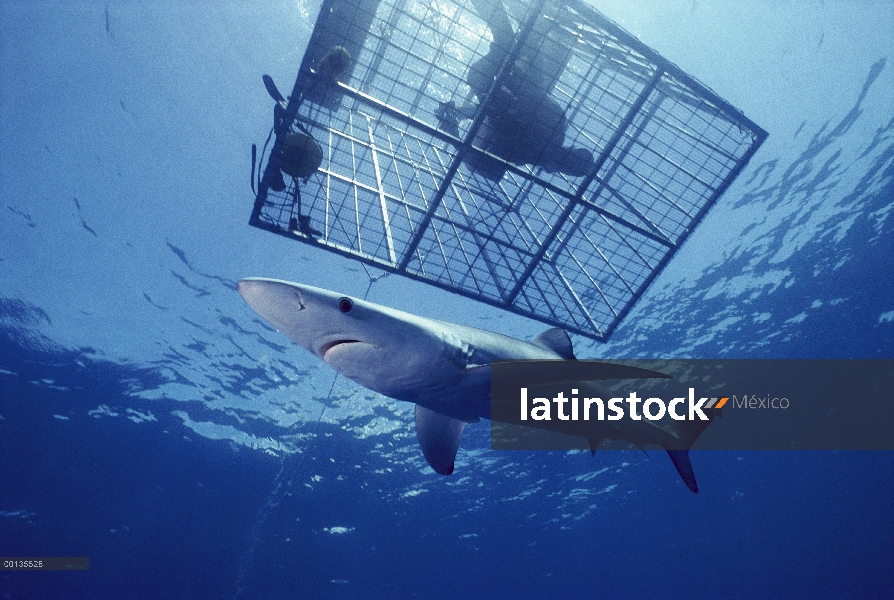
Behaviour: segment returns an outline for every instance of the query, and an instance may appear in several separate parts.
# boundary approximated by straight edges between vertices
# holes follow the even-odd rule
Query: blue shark
[[[462,434],[468,424],[491,418],[491,363],[509,361],[576,361],[571,341],[565,330],[550,328],[529,342],[474,327],[427,318],[313,286],[266,278],[246,278],[238,282],[238,290],[251,308],[283,334],[341,374],[364,387],[394,399],[414,403],[417,437],[424,457],[437,474],[451,475]],[[688,488],[698,492],[687,450],[708,423],[669,423],[665,425],[628,419],[623,422],[587,423],[579,434],[589,440],[592,451],[606,438],[629,442],[643,448],[645,444],[664,446]],[[617,364],[581,361],[581,386],[589,386],[589,392],[611,398],[612,394],[599,380],[638,377],[667,377],[659,373]],[[531,427],[550,428],[549,422],[533,422]]]

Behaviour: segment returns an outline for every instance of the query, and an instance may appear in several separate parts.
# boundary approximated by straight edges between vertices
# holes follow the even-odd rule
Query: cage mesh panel
[[[718,97],[587,6],[576,1],[535,3],[503,1],[515,36],[515,47],[506,50],[501,82],[487,96],[475,97],[466,79],[471,66],[491,51],[495,36],[471,3],[463,0],[325,0],[288,106],[297,116],[292,132],[309,131],[324,151],[319,172],[299,182],[284,174],[285,190],[275,191],[266,175],[258,192],[252,224],[598,339],[606,339],[767,135]],[[564,150],[529,145],[530,140],[556,139],[565,150],[586,149],[599,169],[586,174],[550,161]],[[353,62],[335,87],[318,75],[324,56],[335,44],[347,47]],[[447,101],[464,110],[451,132],[437,115]],[[530,91],[525,106],[506,101]],[[565,128],[544,132],[545,123]],[[307,217],[312,231],[297,223]],[[514,125],[500,130],[501,118]]]

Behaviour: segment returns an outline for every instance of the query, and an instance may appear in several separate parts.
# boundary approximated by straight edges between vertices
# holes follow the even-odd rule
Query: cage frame
[[[350,139],[350,144],[365,143],[361,138],[299,111],[314,103],[317,116],[330,109],[330,116],[343,108],[344,101],[354,103],[348,113],[366,115],[369,140],[366,145],[371,154],[377,185],[364,184],[357,177],[345,183],[354,186],[355,202],[359,191],[376,195],[381,208],[387,259],[363,251],[359,207],[357,211],[357,248],[324,237],[311,235],[265,217],[284,139],[277,135],[258,186],[249,224],[362,262],[388,272],[399,274],[596,340],[606,341],[715,203],[738,176],[769,134],[713,91],[580,0],[535,0],[527,5],[513,45],[465,133],[457,137],[431,123],[343,81],[327,81],[320,87],[321,74],[315,70],[322,50],[331,42],[325,38],[326,19],[364,4],[379,9],[384,3],[392,7],[392,15],[403,10],[412,0],[325,0],[290,96],[281,115],[286,128],[307,128]],[[570,11],[583,23],[576,24],[580,37],[606,40],[643,61],[642,67],[652,72],[600,151],[587,175],[571,186],[524,165],[515,164],[480,147],[475,138],[487,118],[487,110],[525,47],[528,38],[549,11],[555,12]],[[691,215],[681,207],[689,219],[680,234],[670,235],[640,212],[611,182],[660,106],[677,85],[675,101],[693,103],[732,123],[751,138],[750,145],[738,156],[726,156],[735,163],[715,186],[705,184],[711,193]],[[422,242],[444,219],[445,198],[456,185],[470,193],[460,168],[471,154],[497,163],[528,196],[534,190],[565,202],[512,285],[502,285],[499,266],[490,255],[499,242],[477,228],[450,217],[447,221],[454,229],[475,238],[485,270],[490,272],[499,297],[484,295],[463,248],[462,252],[470,271],[457,284],[447,263],[448,279],[432,277],[412,264]],[[540,312],[525,294],[526,306],[519,303],[519,297],[538,285],[534,272],[566,252],[574,257],[568,246],[592,215],[666,249],[653,264],[639,256],[649,268],[645,277],[631,285],[604,255],[605,262],[628,290],[622,302],[615,306],[584,266],[580,267],[610,310],[610,319],[597,323],[581,299],[581,292],[555,267],[568,296],[559,298],[570,314],[575,307],[585,316],[584,325],[561,318],[550,305],[551,314]],[[416,132],[442,144],[450,165],[440,164],[442,174],[435,195],[425,201],[425,212],[399,255],[389,221],[388,199],[383,185],[370,113],[378,115],[379,123],[392,122],[403,125],[405,135]],[[597,201],[605,194],[640,218],[633,219]],[[285,193],[301,194],[299,187],[309,183],[295,179]],[[375,69],[368,68],[364,81],[376,77]],[[549,305],[546,291],[540,290],[540,300]],[[307,90],[324,90],[309,100]],[[443,0],[459,6],[469,3],[462,0]],[[640,255],[635,245],[628,242],[629,252]],[[384,52],[374,51],[374,59],[384,60]],[[342,176],[333,170],[325,175],[329,179]],[[646,188],[651,186],[647,178],[637,174]],[[642,143],[645,152],[659,153]],[[469,275],[475,284],[463,285]],[[596,243],[591,243],[596,252],[603,254]],[[663,85],[659,100],[654,94]],[[442,245],[444,261],[450,260]],[[422,266],[422,254],[415,259]]]

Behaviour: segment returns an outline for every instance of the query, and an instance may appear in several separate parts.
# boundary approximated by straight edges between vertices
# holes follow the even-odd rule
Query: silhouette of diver
[[[528,164],[538,166],[551,173],[559,172],[578,177],[586,176],[595,164],[591,152],[583,148],[564,147],[564,141],[567,123],[563,108],[550,96],[551,83],[545,73],[536,67],[534,51],[523,48],[485,108],[484,120],[473,141],[474,145],[516,165]],[[487,24],[493,36],[488,52],[470,66],[466,76],[466,82],[477,102],[456,107],[453,101],[442,103],[436,113],[441,129],[459,137],[458,122],[474,118],[479,106],[485,99],[516,41],[516,36],[501,0],[471,0],[475,10]],[[501,164],[486,156],[471,152],[465,160],[471,168],[490,178],[499,179],[504,171]]]
[[[279,159],[279,167],[274,174],[269,188],[275,191],[285,191],[287,186],[282,173],[290,175],[294,180],[292,191],[292,204],[289,223],[289,230],[298,231],[308,236],[318,236],[323,234],[310,225],[310,216],[302,213],[299,179],[305,179],[316,172],[322,160],[322,151],[319,145],[299,122],[298,126],[303,132],[291,132],[282,103],[277,102],[274,107],[274,132],[278,139],[283,139]]]
[[[270,80],[265,79],[265,85],[273,86],[274,92],[268,86],[268,91],[276,102],[274,106],[274,130],[277,140],[282,140],[279,161],[279,169],[273,174],[270,189],[283,192],[287,187],[282,173],[290,175],[295,181],[292,190],[292,204],[289,223],[289,230],[299,231],[309,237],[321,236],[322,232],[314,228],[310,222],[310,216],[302,214],[301,197],[298,180],[308,178],[318,170],[322,161],[322,149],[309,130],[299,121],[293,121],[299,132],[290,131],[291,121],[287,116],[286,109],[287,104]],[[351,56],[343,46],[334,46],[322,57],[314,70],[316,76],[310,85],[297,100],[299,104],[312,89],[321,82],[325,85],[334,85],[351,64]]]

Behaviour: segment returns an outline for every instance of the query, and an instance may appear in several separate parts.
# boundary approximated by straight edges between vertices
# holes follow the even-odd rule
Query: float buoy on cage
[[[284,141],[280,158],[280,169],[286,174],[299,179],[307,178],[318,170],[322,162],[323,155],[319,143],[307,134],[294,132],[289,134]]]

